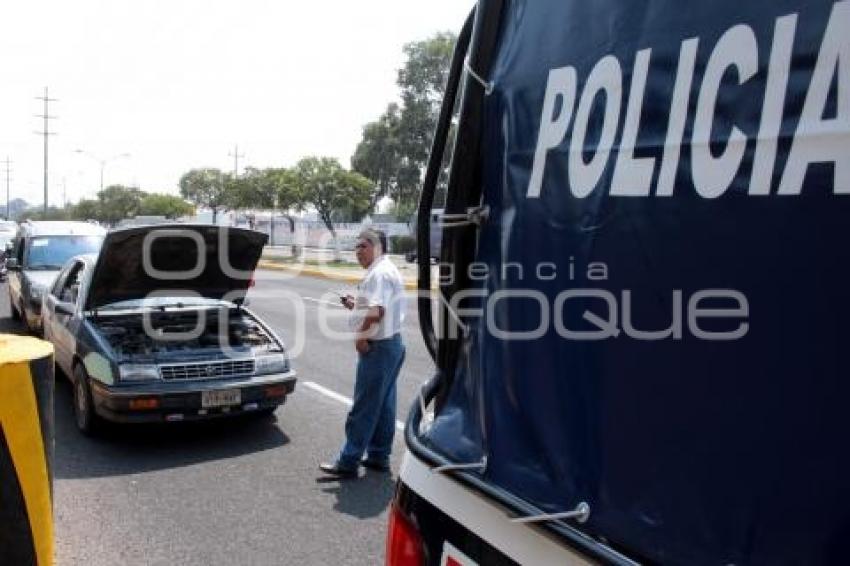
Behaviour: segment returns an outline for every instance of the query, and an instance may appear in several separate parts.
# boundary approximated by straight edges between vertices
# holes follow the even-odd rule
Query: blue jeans
[[[353,404],[347,416],[345,427],[346,439],[338,459],[339,466],[348,469],[354,469],[358,466],[364,452],[371,461],[384,463],[389,461],[395,430],[396,404],[396,383],[405,355],[405,349],[399,333],[391,338],[370,342],[370,350],[364,355],[358,355]]]

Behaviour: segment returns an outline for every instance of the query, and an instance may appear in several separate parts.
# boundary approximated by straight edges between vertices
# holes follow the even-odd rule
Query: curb
[[[348,274],[324,270],[320,268],[314,268],[310,267],[282,265],[271,261],[261,259],[258,263],[258,268],[290,272],[300,275],[355,284],[360,282],[362,279],[361,275]],[[417,282],[406,279],[404,285],[406,290],[417,290]]]

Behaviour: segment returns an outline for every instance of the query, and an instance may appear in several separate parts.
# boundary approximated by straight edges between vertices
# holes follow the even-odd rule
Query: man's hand
[[[354,308],[355,304],[354,297],[351,295],[346,295],[340,298],[343,305],[346,309],[351,310]]]
[[[364,355],[369,352],[370,348],[368,341],[364,338],[356,339],[355,345],[356,349],[359,354]]]

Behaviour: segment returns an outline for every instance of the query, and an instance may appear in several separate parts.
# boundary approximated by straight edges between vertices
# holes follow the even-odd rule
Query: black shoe
[[[323,472],[329,475],[342,478],[351,478],[357,476],[357,469],[349,469],[340,466],[338,461],[331,463],[321,463],[318,468]]]
[[[361,460],[361,464],[365,467],[371,470],[382,472],[390,472],[390,466],[388,462],[372,460],[368,458]]]

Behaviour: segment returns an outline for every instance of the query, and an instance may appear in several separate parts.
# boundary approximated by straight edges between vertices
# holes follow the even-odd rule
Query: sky
[[[0,177],[0,199],[5,205],[5,158],[11,159],[10,194],[36,205],[43,202],[43,138],[42,101],[36,100],[49,88],[49,114],[58,117],[50,121],[48,184],[50,204],[96,197],[103,162],[104,184],[136,185],[144,190],[177,194],[179,177],[191,168],[212,167],[233,171],[233,153],[239,153],[238,167],[290,166],[306,155],[335,156],[346,168],[365,124],[377,118],[389,102],[397,99],[396,72],[404,60],[402,45],[448,30],[458,32],[474,0],[309,0],[246,0],[228,2],[217,0],[57,0],[53,1],[6,2],[0,26]]]

